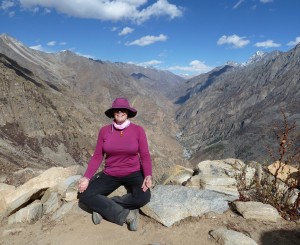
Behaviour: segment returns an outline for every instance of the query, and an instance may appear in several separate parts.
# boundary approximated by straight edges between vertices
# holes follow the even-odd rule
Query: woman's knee
[[[88,204],[90,199],[91,199],[93,195],[86,190],[87,191],[82,192],[84,193],[79,193],[78,196],[79,202],[84,204]]]
[[[138,196],[136,199],[136,205],[140,207],[144,206],[145,205],[150,201],[151,197],[151,195],[150,190],[147,190],[147,191],[143,193],[144,194]]]

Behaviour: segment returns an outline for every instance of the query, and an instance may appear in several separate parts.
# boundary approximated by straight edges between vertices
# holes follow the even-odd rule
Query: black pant
[[[89,208],[93,211],[97,212],[107,220],[120,225],[123,225],[130,210],[139,208],[143,206],[150,201],[151,194],[149,189],[144,193],[141,187],[144,179],[142,171],[138,171],[129,175],[120,177],[116,177],[107,175],[102,173],[96,178],[91,180],[87,189],[83,193],[79,194],[79,201]],[[115,190],[122,185],[127,189],[129,193],[121,197],[116,197],[108,198],[107,196]]]

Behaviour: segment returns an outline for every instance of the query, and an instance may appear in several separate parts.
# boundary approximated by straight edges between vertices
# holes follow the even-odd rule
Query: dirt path
[[[64,219],[56,223],[48,222],[45,218],[31,225],[20,224],[10,225],[2,225],[0,229],[0,245],[88,245],[99,245],[103,244],[116,245],[180,245],[184,244],[191,245],[207,245],[218,244],[209,234],[209,231],[222,226],[242,232],[250,236],[260,245],[293,245],[300,244],[300,225],[283,221],[275,224],[252,221],[248,221],[230,211],[227,213],[204,218],[189,218],[175,224],[171,227],[167,228],[147,217],[141,215],[138,232],[132,232],[128,231],[126,226],[119,226],[103,220],[100,225],[94,225],[89,214],[81,212],[66,215]],[[11,229],[16,229],[15,234],[4,234]],[[17,229],[24,229],[18,233]]]

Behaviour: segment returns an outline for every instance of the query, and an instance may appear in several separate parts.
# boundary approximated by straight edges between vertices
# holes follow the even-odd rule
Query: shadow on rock
[[[261,244],[264,245],[272,245],[276,244],[281,245],[292,245],[299,244],[300,238],[300,229],[288,230],[284,230],[280,229],[282,230],[274,230],[263,233],[261,239]]]

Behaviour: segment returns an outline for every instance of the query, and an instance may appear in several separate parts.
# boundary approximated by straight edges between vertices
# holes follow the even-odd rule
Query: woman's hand
[[[148,188],[151,188],[152,184],[152,177],[150,176],[146,176],[144,179],[142,186],[143,191],[146,192]]]
[[[84,192],[87,188],[89,184],[89,179],[87,177],[83,177],[79,180],[78,187],[79,193],[80,193]]]

